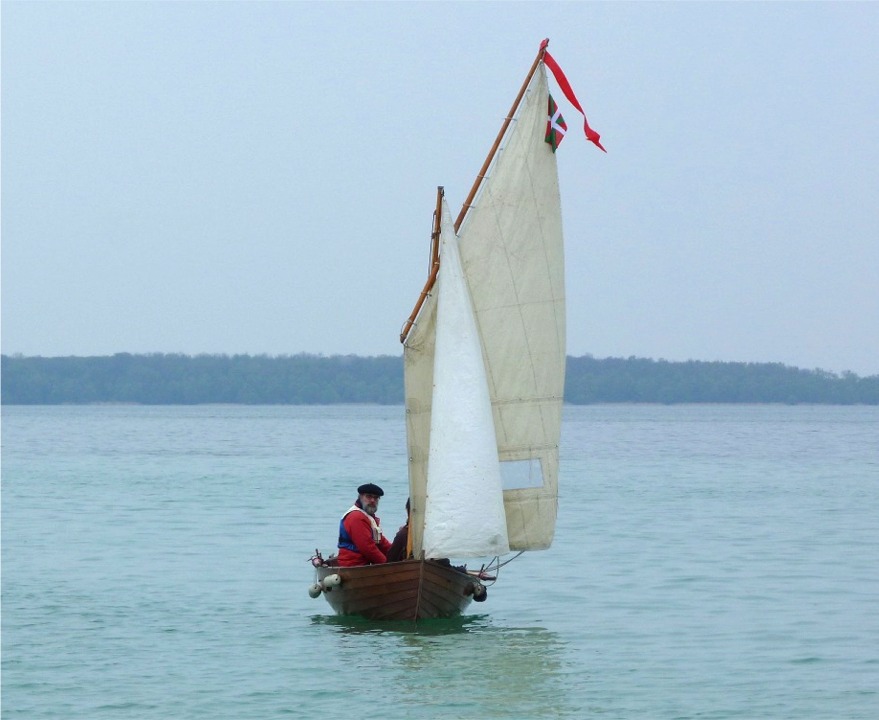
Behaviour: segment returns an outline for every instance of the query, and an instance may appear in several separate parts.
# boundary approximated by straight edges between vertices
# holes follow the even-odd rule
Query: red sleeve
[[[373,541],[371,523],[361,512],[352,512],[345,518],[344,525],[358,551],[368,562],[379,564],[387,562],[385,554],[391,545],[383,535],[378,546]]]

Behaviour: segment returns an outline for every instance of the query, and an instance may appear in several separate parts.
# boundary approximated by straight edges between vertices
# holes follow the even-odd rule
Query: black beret
[[[368,483],[357,487],[358,494],[370,494],[375,495],[381,497],[384,495],[384,491],[378,486],[372,483]]]

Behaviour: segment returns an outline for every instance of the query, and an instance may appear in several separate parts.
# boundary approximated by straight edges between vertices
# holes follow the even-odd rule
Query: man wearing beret
[[[381,534],[380,519],[376,515],[379,499],[385,494],[380,487],[371,482],[358,487],[358,498],[354,504],[345,514],[340,522],[338,546],[338,566],[348,567],[372,564],[381,564],[386,562],[386,555],[392,544]]]

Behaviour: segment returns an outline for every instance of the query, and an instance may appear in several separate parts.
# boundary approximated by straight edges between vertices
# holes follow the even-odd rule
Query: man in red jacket
[[[376,515],[379,499],[385,494],[380,487],[371,482],[358,487],[358,498],[354,505],[346,512],[340,522],[338,546],[338,566],[348,567],[372,564],[381,564],[386,562],[386,555],[392,544],[381,533],[380,520]]]

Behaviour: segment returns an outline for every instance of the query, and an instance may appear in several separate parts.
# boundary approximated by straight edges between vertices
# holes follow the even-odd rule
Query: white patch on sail
[[[504,490],[510,490],[530,488],[541,488],[544,483],[542,466],[539,458],[531,458],[526,460],[506,461],[500,463],[502,481]]]
[[[441,228],[442,248],[438,287],[437,321],[423,547],[427,558],[449,557],[460,558],[492,556],[509,552],[501,477],[491,405],[481,346],[469,292],[461,265],[457,240],[447,203],[443,199]]]

